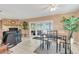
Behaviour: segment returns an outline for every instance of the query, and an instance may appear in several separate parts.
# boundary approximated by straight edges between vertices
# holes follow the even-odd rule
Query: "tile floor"
[[[33,39],[30,37],[31,38],[27,37],[25,38],[23,38],[21,43],[18,44],[14,47],[10,49],[11,53],[9,54],[37,54],[33,52],[40,46],[40,40]],[[79,44],[73,44],[72,48],[73,54],[79,54]],[[0,41],[1,43],[1,39]]]
[[[35,40],[31,38],[23,38],[21,43],[20,43],[14,47],[9,50],[12,51],[13,54],[33,54],[35,52],[33,52],[39,45],[40,47],[40,41],[39,40]]]

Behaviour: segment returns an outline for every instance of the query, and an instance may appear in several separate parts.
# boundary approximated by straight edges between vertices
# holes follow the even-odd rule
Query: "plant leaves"
[[[79,18],[73,17],[69,17],[71,18],[66,19],[68,18],[64,18],[63,24],[64,22],[64,28],[65,30],[74,31],[79,31],[79,25],[78,21],[79,23]]]

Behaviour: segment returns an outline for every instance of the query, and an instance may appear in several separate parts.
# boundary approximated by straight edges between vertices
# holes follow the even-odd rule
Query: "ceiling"
[[[53,12],[50,12],[50,9],[46,8],[48,9],[43,9],[45,8],[49,5],[47,4],[0,4],[0,18],[11,18],[24,19],[37,17],[50,15],[53,14],[61,14],[71,12],[77,11],[79,8],[79,4],[63,4],[59,5],[57,9]]]

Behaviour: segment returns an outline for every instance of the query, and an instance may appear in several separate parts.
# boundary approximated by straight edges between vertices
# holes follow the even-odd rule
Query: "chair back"
[[[51,38],[57,39],[58,32],[56,31],[58,30],[54,30],[52,31],[48,31],[47,34],[48,37]]]

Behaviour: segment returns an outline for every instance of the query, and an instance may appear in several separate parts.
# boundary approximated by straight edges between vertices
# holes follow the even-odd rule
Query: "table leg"
[[[59,51],[61,51],[61,42],[59,45]]]
[[[56,39],[56,53],[58,53],[58,44]]]
[[[47,39],[47,51],[50,47],[50,43]]]
[[[65,39],[65,54],[67,54],[67,43]]]

